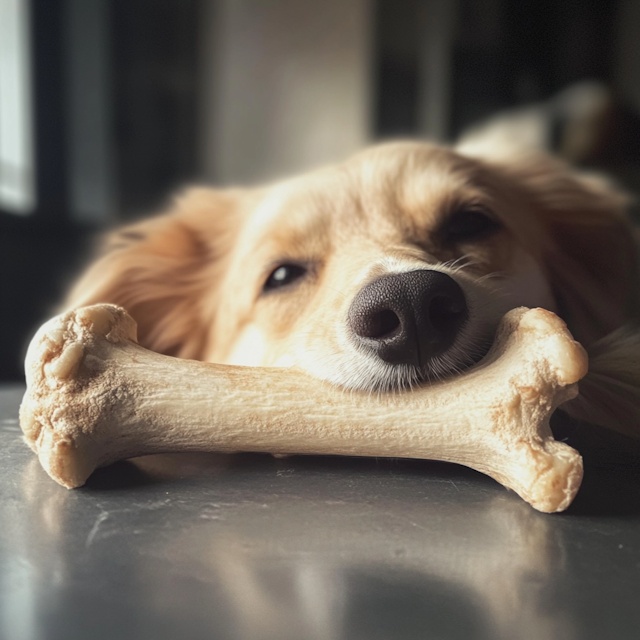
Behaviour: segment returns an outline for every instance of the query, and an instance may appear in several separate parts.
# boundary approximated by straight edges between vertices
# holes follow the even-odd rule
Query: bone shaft
[[[266,451],[277,453],[360,455],[431,458],[443,460],[464,458],[464,448],[470,448],[469,460],[473,457],[473,438],[468,438],[469,428],[462,429],[468,436],[459,442],[450,434],[445,438],[437,436],[451,421],[450,394],[447,403],[439,401],[434,389],[422,412],[407,408],[404,394],[379,398],[337,391],[327,385],[288,369],[231,367],[174,359],[167,367],[167,358],[136,349],[119,357],[120,372],[125,382],[118,392],[130,394],[130,401],[116,404],[107,403],[94,430],[95,437],[103,432],[110,443],[109,459],[99,460],[100,464],[137,452],[188,451]],[[473,410],[468,406],[463,420],[473,421]]]

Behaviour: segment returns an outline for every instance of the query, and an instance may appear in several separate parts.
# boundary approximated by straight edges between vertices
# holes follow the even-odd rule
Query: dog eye
[[[273,270],[267,279],[263,288],[264,293],[265,292],[271,291],[291,284],[302,277],[307,273],[307,269],[301,265],[291,264],[282,264]]]
[[[442,230],[444,238],[446,242],[460,242],[473,239],[478,239],[486,237],[495,231],[501,228],[502,224],[491,215],[484,211],[479,209],[461,209],[455,213],[443,226]]]

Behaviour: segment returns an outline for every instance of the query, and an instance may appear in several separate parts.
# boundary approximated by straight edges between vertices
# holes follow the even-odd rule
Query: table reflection
[[[24,502],[16,509],[10,539],[12,557],[23,564],[21,578],[26,595],[20,598],[24,610],[12,618],[12,630],[21,619],[24,633],[13,638],[43,637],[38,632],[66,625],[51,612],[62,607],[80,628],[104,638],[113,635],[165,638],[216,631],[216,637],[248,640],[422,638],[431,636],[447,638],[577,638],[569,611],[548,603],[561,593],[565,559],[563,540],[552,516],[540,514],[490,481],[451,465],[412,466],[356,461],[329,462],[319,458],[274,460],[266,456],[218,456],[205,455],[153,456],[103,470],[84,490],[66,491],[46,478],[34,458],[23,467],[20,490]]]

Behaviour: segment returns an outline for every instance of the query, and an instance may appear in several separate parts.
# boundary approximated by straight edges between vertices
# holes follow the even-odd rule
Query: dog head
[[[500,317],[516,306],[541,306],[563,314],[580,340],[592,341],[628,319],[634,252],[620,196],[600,183],[579,178],[553,159],[537,157],[504,162],[465,157],[448,148],[416,143],[392,143],[368,149],[342,164],[262,188],[224,191],[193,189],[181,196],[169,213],[115,232],[108,240],[104,256],[90,268],[71,294],[70,306],[112,301],[127,308],[139,324],[140,343],[159,352],[223,363],[257,366],[298,366],[314,376],[351,389],[389,390],[444,377],[468,367],[486,352]]]

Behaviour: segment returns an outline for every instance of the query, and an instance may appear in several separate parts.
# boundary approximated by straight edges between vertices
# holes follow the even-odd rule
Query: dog
[[[569,404],[570,415],[640,437],[640,335],[634,325],[638,317],[637,246],[624,195],[600,178],[580,174],[562,162],[542,153],[503,157],[478,156],[459,149],[419,142],[401,141],[372,146],[339,164],[265,186],[219,190],[195,186],[181,193],[165,213],[108,233],[99,256],[73,287],[65,304],[66,308],[106,302],[124,306],[137,322],[141,345],[168,355],[234,365],[296,367],[317,378],[350,390],[371,393],[390,392],[455,376],[481,359],[490,347],[497,324],[508,310],[520,306],[548,308],[564,319],[575,338],[589,351],[592,365],[577,400]]]

